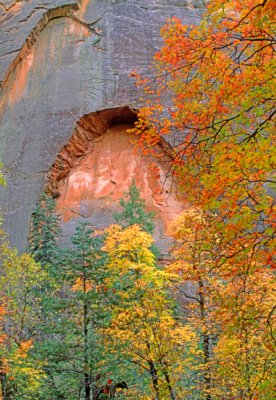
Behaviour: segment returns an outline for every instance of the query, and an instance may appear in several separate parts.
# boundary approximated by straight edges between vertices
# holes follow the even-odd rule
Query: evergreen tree
[[[50,325],[46,326],[46,339],[40,349],[41,355],[47,362],[47,379],[44,390],[48,392],[49,399],[62,398],[69,400],[82,399],[89,400],[98,398],[98,392],[105,381],[106,367],[105,363],[103,331],[110,317],[109,301],[110,295],[106,282],[109,273],[105,265],[105,256],[101,249],[102,245],[102,238],[90,229],[86,223],[79,223],[72,238],[72,247],[62,250],[56,260],[57,270],[57,276],[60,286],[60,292],[48,303],[54,316]]]
[[[44,193],[42,193],[39,201],[32,215],[30,235],[29,238],[29,252],[33,255],[34,259],[44,265],[53,263],[58,251],[57,239],[60,234],[59,217],[55,213],[55,200],[51,197]]]
[[[135,184],[134,179],[131,185],[129,191],[125,193],[125,200],[123,197],[120,201],[120,204],[123,209],[121,213],[114,213],[115,221],[119,224],[124,228],[136,224],[140,225],[143,231],[152,234],[154,230],[154,225],[153,221],[154,213],[145,211],[145,200],[141,198],[139,190]]]

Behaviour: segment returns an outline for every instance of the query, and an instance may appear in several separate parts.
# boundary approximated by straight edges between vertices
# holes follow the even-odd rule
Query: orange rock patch
[[[131,125],[120,124],[111,127],[102,135],[94,139],[85,155],[70,170],[67,176],[59,181],[58,186],[57,212],[61,215],[63,220],[67,221],[78,216],[85,203],[85,214],[88,218],[96,212],[96,208],[100,202],[102,208],[112,209],[115,203],[119,203],[119,201],[129,189],[133,179],[146,202],[147,209],[155,212],[156,218],[161,219],[165,228],[183,208],[184,204],[177,196],[175,185],[167,176],[168,171],[162,163],[158,163],[150,157],[143,155],[141,151],[134,151],[134,146],[138,139],[127,132]]]
[[[7,105],[13,106],[17,102],[21,100],[24,95],[29,80],[39,79],[40,75],[43,74],[43,66],[47,60],[49,63],[48,50],[50,51],[51,62],[55,63],[61,48],[66,46],[66,42],[71,35],[74,39],[76,44],[83,40],[91,35],[89,28],[86,24],[76,18],[75,13],[78,6],[73,4],[71,5],[66,5],[51,9],[46,12],[35,27],[30,33],[26,39],[21,49],[9,67],[3,80],[1,87],[1,94],[2,99],[0,105],[0,109],[4,109]],[[43,35],[44,31],[51,23],[55,24],[56,20],[64,17],[64,32],[59,36],[63,38],[62,43],[54,36]],[[14,4],[15,11],[21,6],[21,2]],[[35,77],[30,77],[31,71]],[[40,41],[41,36],[45,36]]]

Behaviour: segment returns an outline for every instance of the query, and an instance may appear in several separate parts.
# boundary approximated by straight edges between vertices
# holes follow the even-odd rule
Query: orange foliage
[[[275,108],[274,11],[275,5],[273,0],[209,0],[206,14],[199,26],[185,27],[178,18],[171,18],[161,31],[164,41],[162,49],[156,54],[154,69],[155,80],[138,77],[138,84],[143,85],[147,95],[146,106],[140,110],[139,120],[136,125],[136,133],[140,135],[140,145],[154,154],[156,145],[165,134],[173,135],[175,145],[172,169],[194,208],[185,217],[185,223],[174,227],[173,236],[182,243],[176,257],[180,257],[180,261],[174,263],[171,269],[182,276],[183,281],[203,282],[212,311],[212,317],[221,330],[222,339],[218,342],[217,357],[224,356],[227,361],[224,368],[221,363],[218,370],[225,378],[221,379],[233,397],[240,399],[268,399],[272,392],[266,392],[271,380],[271,350],[275,344],[273,333],[273,314],[275,310],[272,301],[275,288],[272,271],[275,267],[276,234],[275,183]],[[219,398],[229,398],[222,392],[215,394]],[[207,396],[214,394],[208,388]]]

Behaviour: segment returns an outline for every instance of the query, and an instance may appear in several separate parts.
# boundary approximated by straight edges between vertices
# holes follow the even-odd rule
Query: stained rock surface
[[[57,212],[61,217],[63,232],[62,240],[66,241],[72,234],[76,224],[80,220],[84,220],[96,228],[101,228],[115,222],[112,214],[120,210],[119,201],[129,189],[133,181],[139,189],[148,211],[153,211],[156,228],[154,234],[156,241],[165,254],[168,241],[166,233],[166,228],[185,206],[185,198],[177,193],[177,187],[176,183],[169,174],[169,163],[171,159],[170,148],[165,142],[160,142],[158,150],[160,157],[156,158],[145,154],[137,145],[138,137],[129,131],[134,124],[118,123],[119,119],[130,120],[136,115],[126,108],[96,113],[92,113],[84,117],[78,122],[78,126],[68,143],[61,151],[49,173],[47,190],[57,198]],[[118,122],[113,125],[114,119]]]
[[[197,0],[85,0],[81,1],[65,0],[3,0],[0,4],[0,122],[0,160],[4,163],[8,187],[0,190],[0,202],[5,221],[4,227],[10,235],[12,243],[22,250],[26,245],[30,217],[42,189],[46,184],[49,172],[62,148],[67,144],[82,117],[96,111],[128,106],[137,109],[140,105],[140,95],[136,89],[134,80],[129,75],[133,69],[141,73],[146,72],[154,54],[161,44],[159,30],[169,16],[175,15],[188,24],[196,24],[199,20],[201,1]]]

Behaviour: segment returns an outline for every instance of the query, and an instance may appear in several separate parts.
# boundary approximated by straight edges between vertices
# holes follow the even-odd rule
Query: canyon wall
[[[12,243],[22,250],[26,246],[30,217],[42,189],[47,185],[58,191],[58,209],[62,214],[65,235],[74,220],[74,213],[90,218],[93,224],[98,225],[106,218],[101,211],[114,203],[128,187],[131,180],[135,180],[147,199],[148,209],[154,209],[163,225],[169,219],[168,215],[182,207],[174,192],[169,200],[163,195],[157,199],[157,193],[161,188],[166,194],[163,178],[166,168],[161,165],[156,165],[154,177],[150,169],[151,162],[139,154],[133,155],[131,146],[126,136],[126,129],[134,122],[135,114],[132,110],[137,110],[140,105],[140,95],[130,74],[132,70],[146,74],[153,55],[162,43],[159,34],[160,28],[170,16],[175,15],[188,24],[197,24],[201,10],[201,0],[85,0],[78,2],[71,0],[5,0],[0,3],[0,121],[0,159],[4,164],[4,169],[7,180],[7,188],[1,188],[0,199],[1,209],[5,219],[4,226],[10,235]],[[93,123],[76,146],[72,146],[76,131],[87,125],[89,117]],[[57,161],[70,151],[70,145],[74,150],[70,162],[59,170]],[[87,190],[92,180],[99,184],[90,196]],[[76,182],[79,178],[85,187],[76,196]],[[85,145],[85,137],[94,130],[97,134],[89,136]],[[109,167],[105,170],[105,158]],[[111,166],[115,159],[117,166]],[[153,181],[158,187],[153,189]],[[119,155],[122,146],[123,156]]]

